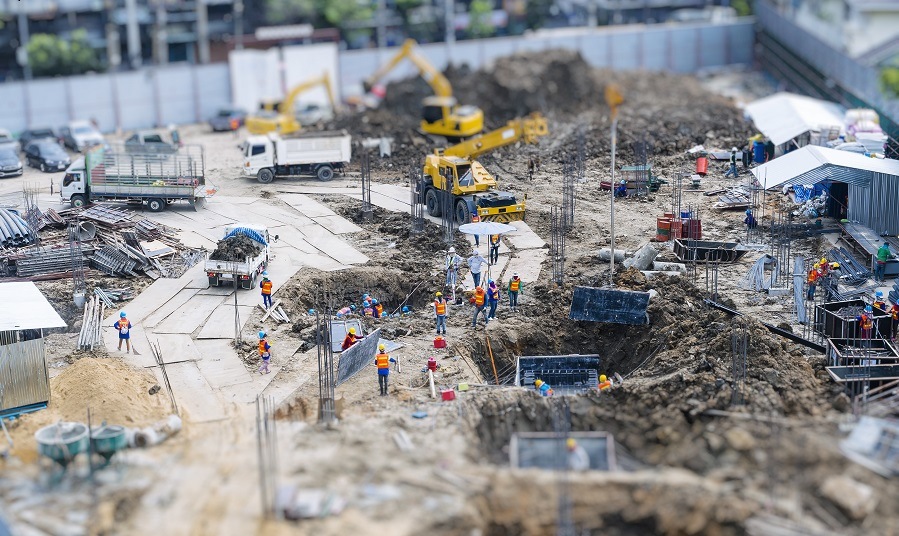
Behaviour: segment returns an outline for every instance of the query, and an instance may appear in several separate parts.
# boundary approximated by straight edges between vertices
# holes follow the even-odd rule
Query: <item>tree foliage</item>
[[[468,33],[471,37],[476,38],[491,37],[495,32],[495,28],[491,21],[491,16],[493,9],[492,4],[490,0],[472,0],[469,9],[469,18]]]
[[[899,67],[885,67],[881,69],[880,78],[882,90],[886,95],[892,98],[899,98]]]
[[[527,0],[526,5],[526,27],[533,30],[541,28],[549,18],[553,4],[553,0]]]
[[[265,16],[268,22],[274,24],[290,23],[294,22],[303,21],[313,22],[317,15],[318,4],[319,0],[266,0],[265,5],[266,12]]]
[[[85,30],[81,29],[74,31],[70,40],[66,41],[52,34],[36,34],[31,37],[26,48],[29,63],[35,76],[53,76],[79,74],[98,69],[100,64],[96,51],[90,47]]]
[[[736,11],[738,16],[747,16],[752,15],[753,11],[752,7],[752,3],[748,0],[731,0],[730,4]]]

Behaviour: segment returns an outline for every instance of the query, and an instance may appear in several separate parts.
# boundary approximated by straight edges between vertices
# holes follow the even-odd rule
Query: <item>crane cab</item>
[[[421,130],[427,133],[444,137],[453,142],[479,134],[483,129],[483,111],[476,106],[468,105],[458,105],[456,99],[452,97],[431,96],[424,99],[423,104]]]

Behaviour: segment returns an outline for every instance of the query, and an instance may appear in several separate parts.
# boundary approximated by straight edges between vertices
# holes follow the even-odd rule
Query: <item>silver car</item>
[[[59,130],[61,140],[66,147],[77,152],[83,152],[92,147],[99,145],[105,145],[105,141],[101,133],[88,121],[72,121]]]
[[[23,171],[23,165],[16,152],[11,145],[0,145],[0,178],[10,177],[22,175]]]

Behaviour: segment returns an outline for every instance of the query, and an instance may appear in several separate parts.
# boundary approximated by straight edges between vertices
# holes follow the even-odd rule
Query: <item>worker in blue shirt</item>
[[[114,327],[119,333],[118,351],[121,351],[122,342],[124,341],[126,345],[126,353],[131,352],[130,339],[130,330],[132,325],[128,319],[125,312],[121,310],[119,321],[115,322]]]

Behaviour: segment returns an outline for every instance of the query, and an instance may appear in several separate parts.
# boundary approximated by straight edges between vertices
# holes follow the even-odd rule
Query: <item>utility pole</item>
[[[128,50],[129,61],[131,69],[138,69],[142,64],[142,55],[139,25],[137,19],[137,0],[125,0],[126,14],[126,26]]]
[[[196,0],[196,10],[197,18],[196,27],[199,62],[201,64],[208,64],[210,60],[208,21],[208,7],[204,0]]]
[[[23,50],[22,63],[24,76],[25,80],[32,80],[32,71],[26,50],[27,45],[30,39],[28,24],[28,18],[24,9],[18,13],[19,44],[20,50]]]
[[[155,63],[158,65],[164,65],[168,63],[169,54],[168,50],[167,33],[167,11],[166,0],[156,0],[156,28],[154,34],[154,49]]]
[[[610,191],[611,197],[610,224],[611,241],[610,246],[611,251],[610,260],[610,286],[614,288],[615,252],[615,229],[614,225],[615,207],[615,191],[616,185],[615,181],[617,129],[618,113],[618,107],[623,101],[623,97],[619,89],[613,84],[609,84],[605,90],[605,99],[611,111],[611,186]]]
[[[445,22],[445,41],[447,57],[447,65],[452,63],[453,54],[452,54],[455,41],[455,25],[454,27],[455,13],[454,0],[444,0],[444,4],[445,10],[444,14]]]
[[[383,49],[387,46],[386,25],[386,0],[378,0],[377,3],[376,19],[377,23],[377,44],[379,49]]]
[[[243,21],[244,7],[243,0],[234,0],[234,14],[233,14],[235,22],[235,50],[243,50],[243,35],[244,31],[243,26]]]
[[[104,6],[106,23],[105,28],[107,47],[107,58],[109,65],[111,71],[117,71],[121,63],[121,54],[120,37],[117,24],[113,21],[112,13],[115,8],[115,0],[105,0]]]

